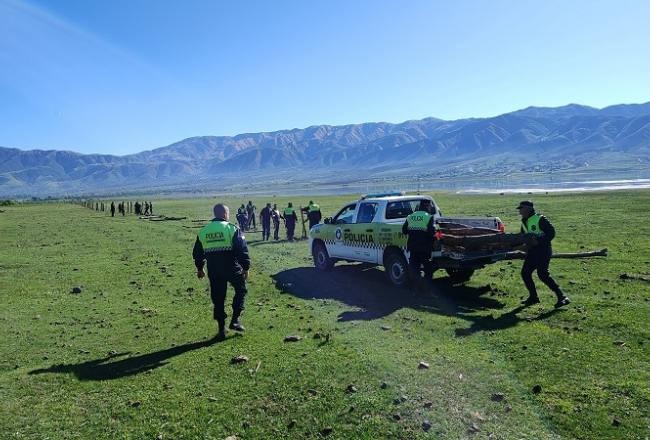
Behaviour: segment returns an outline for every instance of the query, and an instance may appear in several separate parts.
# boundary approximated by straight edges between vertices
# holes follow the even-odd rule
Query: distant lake
[[[575,181],[546,182],[534,183],[522,183],[521,186],[517,185],[509,186],[479,185],[464,189],[460,189],[455,192],[460,193],[529,193],[552,192],[582,192],[612,190],[624,190],[643,189],[650,188],[650,179],[623,179],[619,180],[597,180]]]
[[[650,175],[638,178],[603,178],[581,179],[569,176],[531,175],[527,176],[484,178],[469,179],[465,178],[449,178],[433,180],[404,181],[402,177],[394,178],[389,178],[382,181],[358,182],[315,182],[310,185],[294,185],[278,184],[276,188],[277,194],[290,195],[313,194],[313,195],[386,193],[398,191],[404,191],[409,193],[422,192],[448,191],[463,194],[499,194],[561,192],[582,192],[616,190],[650,189]],[[250,188],[246,190],[236,190],[231,192],[245,194],[269,194],[268,189]]]

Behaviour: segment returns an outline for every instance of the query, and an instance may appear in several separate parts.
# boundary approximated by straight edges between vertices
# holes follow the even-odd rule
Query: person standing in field
[[[239,207],[237,213],[236,217],[240,227],[243,230],[248,230],[248,223],[245,205],[243,203],[240,208]]]
[[[526,257],[523,264],[521,272],[521,276],[529,293],[528,298],[521,302],[526,306],[540,303],[535,284],[532,277],[532,272],[537,271],[538,278],[551,289],[556,294],[557,300],[554,308],[559,308],[570,303],[570,299],[565,295],[559,286],[549,273],[549,268],[552,251],[551,241],[555,238],[555,229],[548,219],[544,216],[536,213],[533,202],[527,200],[519,203],[517,208],[522,218],[521,233],[535,234],[536,244],[528,247]]]
[[[306,213],[308,217],[309,223],[309,229],[310,229],[321,221],[322,216],[319,205],[310,200],[308,206],[301,210]]]
[[[427,199],[422,199],[419,205],[418,210],[409,215],[402,228],[402,233],[408,236],[407,243],[407,249],[409,252],[409,270],[411,281],[416,288],[422,289],[422,280],[420,274],[421,267],[423,268],[426,281],[431,280],[433,273],[433,266],[431,260],[431,255],[433,250],[435,239],[435,224],[431,201]]]
[[[295,211],[292,205],[292,202],[289,202],[287,207],[284,209],[282,217],[284,219],[287,232],[287,240],[291,242],[294,240],[295,225],[298,219]]]
[[[265,241],[269,240],[270,236],[270,228],[272,211],[270,203],[267,203],[265,207],[260,211],[260,222],[262,226],[262,239]]]
[[[277,208],[277,204],[274,204],[271,213],[274,229],[274,240],[279,240],[279,236],[280,218],[281,218],[279,210]]]
[[[256,220],[255,215],[256,207],[257,206],[253,205],[252,201],[249,201],[246,207],[247,217],[248,215],[248,220],[247,229],[250,230],[252,224],[252,229],[256,229]]]
[[[244,328],[239,320],[244,308],[244,300],[247,293],[246,281],[248,276],[251,263],[245,238],[240,228],[229,222],[229,208],[222,204],[216,204],[213,209],[214,218],[199,231],[193,249],[193,256],[198,278],[201,279],[205,277],[204,265],[207,261],[208,276],[213,304],[213,316],[218,325],[216,339],[224,340],[226,336],[225,327],[225,321],[227,316],[225,312],[225,301],[228,282],[235,289],[232,305],[232,315],[229,328],[236,331],[243,332]]]
[[[114,201],[112,201],[110,207],[111,217],[114,217],[115,215],[115,210],[116,210]]]

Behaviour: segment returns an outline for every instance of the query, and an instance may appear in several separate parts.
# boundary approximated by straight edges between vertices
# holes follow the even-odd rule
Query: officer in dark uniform
[[[260,222],[262,225],[262,238],[264,241],[269,240],[270,236],[271,221],[272,213],[271,204],[267,203],[265,207],[260,211]]]
[[[112,201],[110,206],[111,216],[114,217],[115,215],[115,210],[116,210],[114,201]]]
[[[552,253],[551,242],[555,236],[555,229],[546,217],[535,212],[533,201],[521,201],[517,208],[522,218],[521,232],[535,234],[536,245],[528,248],[526,257],[523,264],[521,272],[521,276],[529,292],[529,296],[526,300],[522,301],[522,305],[532,305],[540,302],[532,276],[532,274],[536,269],[539,279],[551,289],[557,295],[556,309],[570,303],[569,298],[564,294],[559,286],[551,276],[548,270]]]
[[[432,205],[430,200],[425,199],[420,202],[418,210],[409,215],[402,228],[402,233],[408,236],[407,245],[407,249],[409,252],[409,270],[412,283],[420,289],[422,289],[422,280],[420,276],[420,269],[424,268],[425,280],[431,280],[433,273],[433,265],[431,261],[431,256],[435,240],[435,225]]]
[[[298,219],[295,211],[292,205],[292,202],[289,202],[287,207],[284,209],[282,217],[285,221],[285,226],[287,230],[287,238],[291,243],[294,239],[295,226]]]
[[[241,229],[243,230],[247,230],[248,220],[246,212],[246,209],[244,204],[242,204],[239,209],[238,207],[237,216],[237,220]]]
[[[226,315],[224,306],[228,282],[234,288],[235,292],[232,304],[233,312],[229,328],[238,331],[245,331],[240,322],[240,316],[244,308],[244,301],[247,290],[246,286],[250,265],[250,259],[245,238],[240,229],[235,225],[228,222],[229,216],[229,208],[222,204],[216,204],[213,209],[215,218],[199,231],[193,250],[193,256],[197,270],[197,277],[201,279],[206,275],[203,269],[205,261],[207,262],[211,293],[211,297],[214,307],[214,318],[218,324],[217,340],[225,340],[225,323]]]

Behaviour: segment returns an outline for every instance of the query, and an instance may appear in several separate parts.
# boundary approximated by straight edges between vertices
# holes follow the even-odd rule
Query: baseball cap
[[[528,200],[523,200],[525,201],[521,201],[517,207],[517,209],[519,209],[523,207],[528,207],[533,208],[534,206],[533,202]]]

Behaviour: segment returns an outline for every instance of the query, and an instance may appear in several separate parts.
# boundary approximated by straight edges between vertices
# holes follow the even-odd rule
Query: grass
[[[159,200],[154,203],[157,213],[189,217],[186,221],[148,222],[131,216],[115,218],[74,205],[50,203],[9,206],[0,215],[0,328],[4,342],[0,347],[0,439],[44,438],[221,439],[234,434],[241,439],[296,438],[465,438],[546,439],[647,438],[650,432],[650,288],[644,281],[619,279],[620,273],[650,273],[650,191],[535,196],[536,203],[557,227],[556,252],[609,247],[609,258],[552,261],[551,272],[574,301],[570,307],[555,312],[552,293],[540,286],[542,305],[524,309],[517,307],[526,290],[519,278],[520,262],[501,262],[477,272],[465,286],[451,287],[436,273],[438,295],[418,296],[390,287],[380,269],[347,264],[324,275],[313,270],[306,241],[262,243],[260,233],[247,234],[253,262],[244,322],[248,329],[243,337],[231,334],[222,344],[209,341],[215,332],[206,282],[196,279],[190,253],[196,232],[190,219],[208,219],[214,199]],[[515,196],[463,196],[443,193],[433,195],[445,214],[500,215],[511,232],[518,226]],[[318,197],[323,212],[330,215],[351,197]],[[231,357],[248,355],[247,363],[231,365]],[[303,336],[297,343],[282,342],[285,335]],[[492,401],[493,393],[503,393],[503,401]],[[283,207],[287,198],[268,199]],[[429,362],[429,369],[418,369],[419,361]],[[244,201],[226,199],[232,208]],[[70,293],[73,286],[81,286],[81,294]],[[421,426],[426,421],[432,426],[426,433]],[[254,201],[260,208],[266,200],[259,198]],[[357,392],[345,391],[352,383]]]

